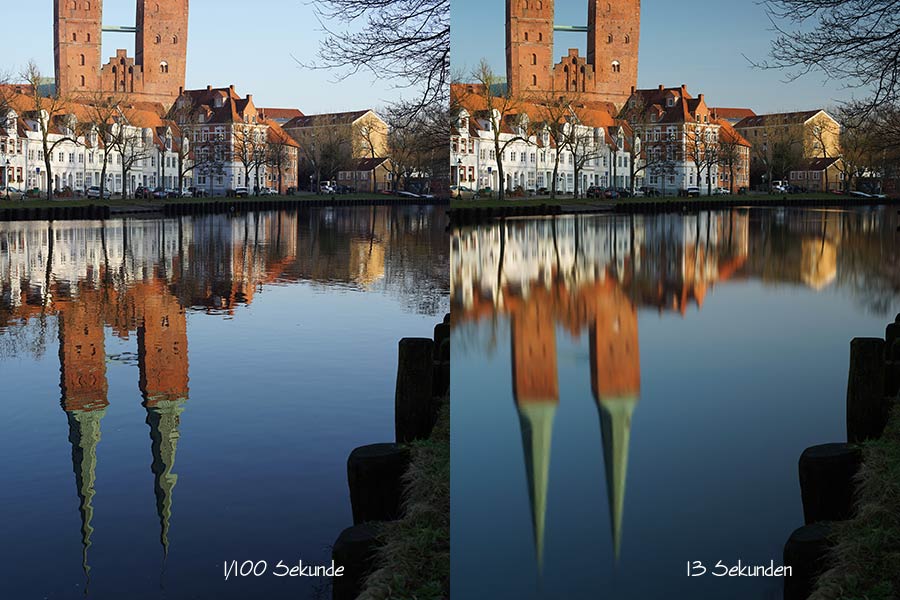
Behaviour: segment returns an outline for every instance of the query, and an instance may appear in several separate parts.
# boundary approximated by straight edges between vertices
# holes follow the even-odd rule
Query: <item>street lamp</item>
[[[462,161],[461,157],[457,157],[457,186],[461,186],[461,166],[463,161]]]
[[[9,159],[7,159],[5,164],[6,168],[4,175],[5,184],[6,188],[6,200],[8,201],[10,200],[9,179],[9,173],[11,164]]]

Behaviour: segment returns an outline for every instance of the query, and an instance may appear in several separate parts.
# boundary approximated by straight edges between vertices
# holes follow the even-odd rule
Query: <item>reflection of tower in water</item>
[[[527,302],[523,309],[512,316],[513,393],[519,414],[533,522],[537,561],[540,569],[542,565],[545,517],[553,422],[559,399],[556,358],[555,329],[551,306],[538,302]]]
[[[154,475],[154,490],[161,529],[160,540],[166,556],[169,548],[168,533],[172,510],[172,498],[177,475],[172,472],[179,436],[180,415],[184,410],[183,406],[188,397],[188,370],[186,316],[177,299],[161,290],[152,290],[143,300],[143,318],[138,330],[138,352],[140,375],[140,386],[147,414],[146,421],[150,428],[152,458],[151,469]]]
[[[100,439],[100,423],[108,407],[104,334],[103,324],[95,298],[79,298],[78,301],[66,304],[60,309],[58,319],[59,351],[61,370],[61,404],[67,416],[69,428],[69,440],[72,446],[72,460],[76,483],[82,525],[83,565],[85,575],[89,577],[88,550],[91,544],[93,508],[92,504],[95,492],[97,449]]]
[[[637,315],[635,307],[625,296],[619,287],[615,287],[611,294],[597,298],[596,309],[590,329],[591,379],[592,393],[597,404],[600,418],[610,517],[615,556],[619,558],[632,413],[637,403],[640,389],[640,364]]]

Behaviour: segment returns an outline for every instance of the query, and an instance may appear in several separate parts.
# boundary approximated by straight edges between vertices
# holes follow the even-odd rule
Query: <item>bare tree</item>
[[[123,122],[114,139],[113,144],[120,156],[122,179],[122,198],[128,198],[128,177],[132,169],[153,155],[153,142],[144,140],[142,129],[134,126],[128,125]]]
[[[744,161],[745,144],[743,139],[732,130],[722,127],[719,129],[718,148],[718,165],[728,171],[729,179],[729,191],[734,195],[735,175],[742,169]]]
[[[125,120],[120,108],[122,99],[116,95],[105,94],[101,92],[93,94],[86,102],[88,116],[87,122],[82,124],[82,132],[91,143],[99,157],[101,172],[99,185],[100,191],[100,199],[104,199],[104,193],[106,189],[107,169],[114,152],[118,150],[117,145],[118,138],[123,135]],[[123,198],[125,198],[123,181]]]
[[[718,145],[718,134],[715,128],[707,126],[690,126],[686,125],[684,129],[686,158],[693,163],[697,172],[697,187],[701,186],[703,174],[706,173],[707,195],[711,195],[712,189],[712,169],[719,164]]]
[[[502,81],[494,72],[486,60],[482,60],[472,74],[475,86],[460,85],[458,89],[462,90],[461,97],[457,100],[462,104],[472,103],[483,106],[484,110],[477,113],[487,121],[492,138],[498,174],[498,197],[501,201],[505,199],[504,153],[511,144],[522,141],[528,142],[526,135],[518,128],[514,129],[513,133],[504,135],[503,130],[509,118],[519,114],[519,102],[510,96],[506,90],[501,91]]]
[[[249,190],[250,186],[250,173],[255,170],[257,182],[255,193],[259,191],[258,178],[258,171],[261,163],[265,163],[267,156],[267,141],[264,126],[234,123],[234,157],[243,164],[244,174],[244,184]]]
[[[51,158],[53,153],[59,145],[68,142],[77,143],[76,124],[73,117],[65,119],[66,123],[57,123],[66,113],[68,109],[66,99],[60,95],[50,96],[43,96],[40,89],[43,81],[42,73],[35,62],[30,61],[21,75],[27,86],[27,91],[30,96],[29,109],[38,124],[45,171],[47,179],[47,186],[46,197],[49,202],[53,196],[53,175]],[[62,125],[57,129],[56,124]],[[56,128],[56,132],[51,131]]]
[[[573,150],[570,146],[577,136],[574,125],[577,120],[573,112],[572,106],[573,98],[564,94],[557,94],[552,90],[533,98],[539,116],[533,127],[542,142],[553,158],[553,168],[552,181],[549,186],[551,199],[556,197],[559,174],[559,165],[565,150]]]
[[[414,90],[417,99],[398,104],[397,108],[411,120],[427,107],[447,104],[450,60],[450,0],[316,0],[318,18],[329,35],[320,43],[317,63],[306,66],[325,69],[336,69],[344,77],[366,70],[378,78],[388,80],[399,87]],[[347,28],[340,32],[327,27],[326,22],[336,23]]]
[[[343,128],[324,125],[320,126],[313,124],[309,126],[292,130],[292,135],[299,145],[303,160],[314,175],[316,183],[316,193],[321,193],[321,182],[323,177],[327,180],[333,179],[339,171],[344,170],[352,164],[352,141]]]
[[[810,154],[818,158],[828,159],[836,157],[830,151],[831,147],[835,145],[834,141],[840,137],[840,126],[829,118],[820,118],[814,123],[812,127],[806,128],[806,133],[809,139],[807,140],[805,145],[809,148]],[[829,175],[827,167],[824,172],[825,192],[829,191]]]
[[[570,122],[567,145],[572,154],[574,174],[574,195],[577,199],[584,191],[580,189],[580,175],[585,167],[593,161],[598,161],[604,154],[604,139],[595,136],[594,128],[582,124],[576,114],[574,119]]]
[[[844,82],[849,88],[863,90],[868,99],[848,104],[847,108],[856,116],[866,115],[882,107],[895,108],[900,105],[900,62],[897,50],[900,46],[900,0],[769,0],[765,3],[776,32],[771,48],[771,60],[759,63],[760,67],[786,69],[788,79],[792,80],[814,71],[820,72],[830,79]]]

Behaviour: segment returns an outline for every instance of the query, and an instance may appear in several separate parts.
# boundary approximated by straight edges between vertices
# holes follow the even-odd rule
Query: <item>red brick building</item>
[[[578,96],[582,102],[611,102],[620,108],[629,97],[633,88],[637,84],[638,52],[640,25],[640,0],[588,0],[587,57],[579,57],[577,49],[571,49],[557,64],[553,63],[554,0],[506,0],[506,42],[507,78],[510,94],[523,96],[547,93],[567,93]]]
[[[101,66],[102,0],[54,0],[54,54],[57,91],[62,95],[89,95],[100,92],[114,92],[129,96],[132,100],[158,102],[169,105],[174,101],[185,82],[188,16],[188,0],[136,0],[135,57],[127,57],[127,50],[118,50],[108,63]]]

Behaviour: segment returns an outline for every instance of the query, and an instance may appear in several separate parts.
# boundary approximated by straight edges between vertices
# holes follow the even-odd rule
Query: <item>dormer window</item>
[[[671,96],[667,98],[667,104],[666,102],[667,107],[673,107],[675,102],[674,97]]]

